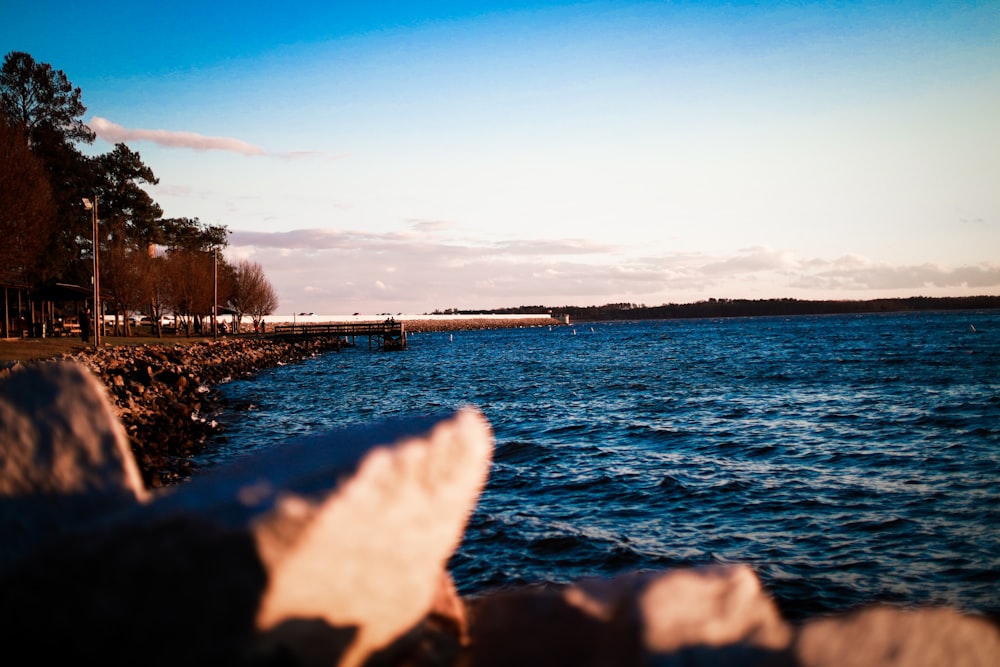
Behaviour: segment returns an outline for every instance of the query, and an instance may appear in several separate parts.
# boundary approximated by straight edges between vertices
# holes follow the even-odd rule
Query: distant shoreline
[[[737,299],[715,299],[685,304],[668,304],[651,307],[627,303],[607,304],[602,306],[546,308],[546,312],[563,321],[568,316],[571,322],[619,321],[624,320],[656,320],[810,315],[865,314],[1000,309],[1000,295],[985,295],[969,297],[914,297],[859,300]],[[512,309],[500,312],[516,312]]]
[[[476,320],[490,320],[496,328],[534,325],[533,320],[546,324],[561,324],[581,322],[775,316],[884,313],[1000,309],[1000,295],[981,295],[966,297],[925,297],[921,296],[862,300],[804,300],[788,298],[756,299],[735,299],[721,298],[683,304],[666,304],[654,306],[626,303],[614,303],[596,306],[526,306],[485,310],[466,310],[443,313],[410,315],[396,314],[315,315],[305,313],[267,316],[263,320],[269,324],[364,322],[379,322],[390,318],[407,323],[407,330],[416,331],[418,326],[429,326],[436,330],[444,329],[443,323],[448,322],[454,328],[485,328],[472,326]]]
[[[465,315],[398,315],[394,316],[332,315],[301,315],[294,318],[273,315],[264,319],[269,329],[275,325],[347,323],[360,323],[383,322],[390,319],[404,324],[407,332],[449,331],[461,330],[509,328],[562,325],[566,324],[565,320],[559,320],[549,315],[525,314],[467,314]]]

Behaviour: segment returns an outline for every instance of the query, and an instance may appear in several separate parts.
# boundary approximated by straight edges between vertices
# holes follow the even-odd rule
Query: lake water
[[[300,435],[399,415],[478,405],[490,421],[498,441],[489,481],[450,568],[462,594],[530,582],[561,582],[637,569],[738,562],[751,564],[790,620],[879,601],[906,604],[944,604],[996,616],[1000,606],[1000,311],[590,323],[556,327],[412,334],[406,352],[370,352],[367,345],[268,370],[222,387],[234,409],[222,415],[228,441],[214,445],[197,461],[205,468]]]

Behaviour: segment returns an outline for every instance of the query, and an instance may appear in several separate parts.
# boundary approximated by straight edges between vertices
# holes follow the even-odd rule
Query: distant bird
[[[976,333],[977,331],[973,324],[971,324],[969,325],[971,333]]]

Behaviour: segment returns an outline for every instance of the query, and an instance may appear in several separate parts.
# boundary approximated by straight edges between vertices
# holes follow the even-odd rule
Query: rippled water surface
[[[1000,311],[950,313],[658,321],[411,335],[407,352],[373,353],[364,346],[269,370],[223,387],[235,410],[224,415],[228,436],[201,459],[203,465],[214,465],[301,434],[398,415],[477,404],[495,429],[497,448],[489,482],[450,568],[462,593],[521,582],[561,582],[627,570],[728,562],[750,563],[791,619],[878,601],[912,604],[947,604],[996,615],[1000,605]]]

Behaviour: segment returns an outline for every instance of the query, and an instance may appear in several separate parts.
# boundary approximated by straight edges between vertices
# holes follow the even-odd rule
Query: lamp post
[[[213,334],[213,339],[218,339],[218,325],[217,321],[218,311],[218,249],[213,247],[214,269],[213,300],[212,322]]]
[[[101,316],[100,299],[99,264],[98,253],[98,200],[95,194],[93,202],[87,198],[82,199],[85,210],[92,211],[93,264],[93,293],[94,315],[94,343],[95,347],[100,347],[101,343],[101,330],[103,322],[103,317]]]

